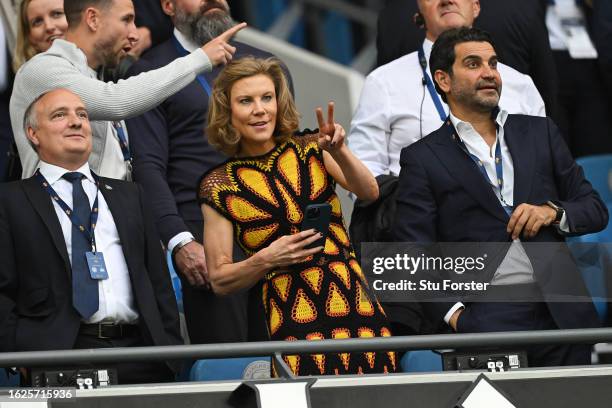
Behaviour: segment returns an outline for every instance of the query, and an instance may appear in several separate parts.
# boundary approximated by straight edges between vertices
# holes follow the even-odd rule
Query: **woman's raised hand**
[[[318,143],[320,148],[327,151],[332,154],[340,149],[344,146],[344,142],[346,135],[344,128],[341,125],[334,122],[334,102],[328,102],[328,116],[327,121],[324,120],[322,107],[316,108],[316,113],[319,129],[319,134]]]
[[[321,238],[322,234],[312,229],[295,234],[282,236],[267,247],[260,251],[260,255],[266,264],[271,268],[283,267],[306,261],[311,256],[322,251],[324,246],[319,246],[308,249],[307,246]]]

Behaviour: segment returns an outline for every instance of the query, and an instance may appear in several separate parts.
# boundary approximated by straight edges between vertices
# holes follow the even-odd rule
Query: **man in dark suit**
[[[548,39],[548,34],[544,22],[547,0],[517,0],[509,1],[487,0],[478,0],[480,4],[480,13],[473,26],[489,32],[497,44],[501,62],[532,78],[545,103],[547,114],[555,119],[557,114],[557,80],[553,56]],[[382,65],[417,50],[421,45],[425,36],[426,27],[418,7],[418,0],[389,0],[379,14],[377,36],[378,66]],[[447,4],[454,3],[454,0],[437,0],[442,8]]]
[[[521,303],[468,301],[461,297],[451,297],[445,301],[424,304],[431,318],[445,321],[457,332],[476,332],[595,327],[598,323],[592,302],[552,302],[556,296],[571,295],[586,296],[587,292],[572,258],[563,242],[566,234],[585,234],[603,229],[608,221],[608,210],[572,158],[557,128],[550,119],[521,115],[510,115],[497,107],[503,84],[497,68],[497,55],[490,35],[477,29],[459,28],[442,34],[433,47],[430,64],[437,90],[450,107],[450,116],[440,129],[402,150],[396,214],[396,235],[399,241],[423,243],[440,242],[466,242],[489,248],[487,266],[479,278],[490,285],[490,293],[504,293],[508,301],[516,295],[526,296],[529,300]],[[591,348],[587,345],[543,346],[528,347],[529,364],[533,366],[576,364],[589,364]]]
[[[146,206],[142,191],[137,184],[96,176],[89,169],[88,158],[92,148],[92,133],[86,110],[80,98],[68,90],[58,89],[41,95],[28,109],[25,121],[26,132],[41,161],[37,174],[28,179],[1,185],[0,190],[0,252],[3,258],[0,273],[0,351],[51,350],[181,344],[177,307],[158,236]],[[133,383],[171,381],[174,374],[166,363],[122,363],[106,365],[117,369],[119,383]]]
[[[189,85],[163,102],[156,108],[127,122],[129,133],[147,135],[143,138],[131,138],[134,157],[134,177],[144,188],[148,195],[163,243],[170,251],[182,283],[184,311],[191,343],[233,342],[264,338],[266,334],[262,310],[256,310],[262,302],[256,302],[247,308],[247,295],[243,293],[217,298],[207,287],[207,276],[203,245],[203,219],[196,198],[198,180],[208,170],[223,161],[225,157],[208,144],[204,133],[207,123],[208,102],[213,82],[220,70],[215,68],[212,72],[200,75]],[[175,27],[172,38],[147,52],[134,66],[130,74],[136,74],[163,66],[185,54],[201,41],[234,24],[226,0],[161,0],[162,9],[172,20]],[[270,58],[271,54],[235,41],[236,58],[247,55]]]

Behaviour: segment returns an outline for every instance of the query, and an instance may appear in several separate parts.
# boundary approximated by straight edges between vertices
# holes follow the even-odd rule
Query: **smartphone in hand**
[[[301,225],[301,231],[305,231],[313,228],[322,234],[322,238],[310,244],[305,248],[314,248],[320,246],[324,246],[328,233],[331,216],[331,205],[327,202],[322,204],[310,204],[306,206],[304,213],[304,218]]]

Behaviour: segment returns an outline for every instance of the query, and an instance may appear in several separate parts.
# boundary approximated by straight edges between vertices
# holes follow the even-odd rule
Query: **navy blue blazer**
[[[401,172],[399,177],[395,231],[397,241],[422,243],[439,242],[510,243],[511,237],[506,231],[509,218],[489,184],[473,161],[459,146],[453,124],[448,120],[441,128],[419,141],[403,149],[400,156]],[[504,127],[504,136],[513,160],[514,170],[514,207],[524,203],[540,205],[552,200],[565,209],[571,233],[577,235],[600,231],[608,224],[608,214],[606,206],[584,176],[582,168],[575,163],[557,127],[550,119],[521,115],[509,115]],[[562,250],[553,257],[529,245],[524,246],[534,268],[535,277],[544,295],[567,293],[583,295],[587,292],[569,250]],[[596,316],[591,303],[550,303],[548,307],[560,328],[597,326]],[[522,242],[559,243],[566,239],[554,227],[543,227],[535,237]],[[484,279],[490,279],[506,254],[505,246],[496,245],[498,252],[490,255]],[[433,318],[442,318],[451,306],[446,303],[426,305]],[[563,277],[558,274],[559,268],[563,268]]]

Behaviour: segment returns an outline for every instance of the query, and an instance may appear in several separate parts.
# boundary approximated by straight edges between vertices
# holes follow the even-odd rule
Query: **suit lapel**
[[[472,198],[476,200],[489,212],[494,216],[507,223],[509,218],[496,197],[491,186],[484,177],[474,162],[460,147],[456,139],[458,137],[453,126],[448,119],[432,141],[434,154],[438,157],[440,161],[447,169],[449,173],[456,181],[462,185]]]
[[[531,191],[535,167],[535,144],[532,137],[524,137],[529,134],[526,129],[520,126],[510,115],[504,127],[504,137],[512,158],[514,170],[513,202],[515,207],[528,201]]]
[[[63,233],[56,213],[50,197],[36,179],[33,177],[23,181],[23,188],[26,195],[30,201],[32,206],[39,215],[50,233],[54,244],[62,257],[65,263],[67,271],[70,277],[71,271],[71,266]]]
[[[123,195],[116,187],[112,186],[103,178],[99,178],[100,182],[100,192],[103,196],[108,206],[114,220],[115,224],[120,240],[125,259],[128,264],[129,271],[133,270],[130,264],[130,257],[128,256],[130,243],[128,227],[128,223],[126,215],[129,211],[129,203],[125,201]]]

